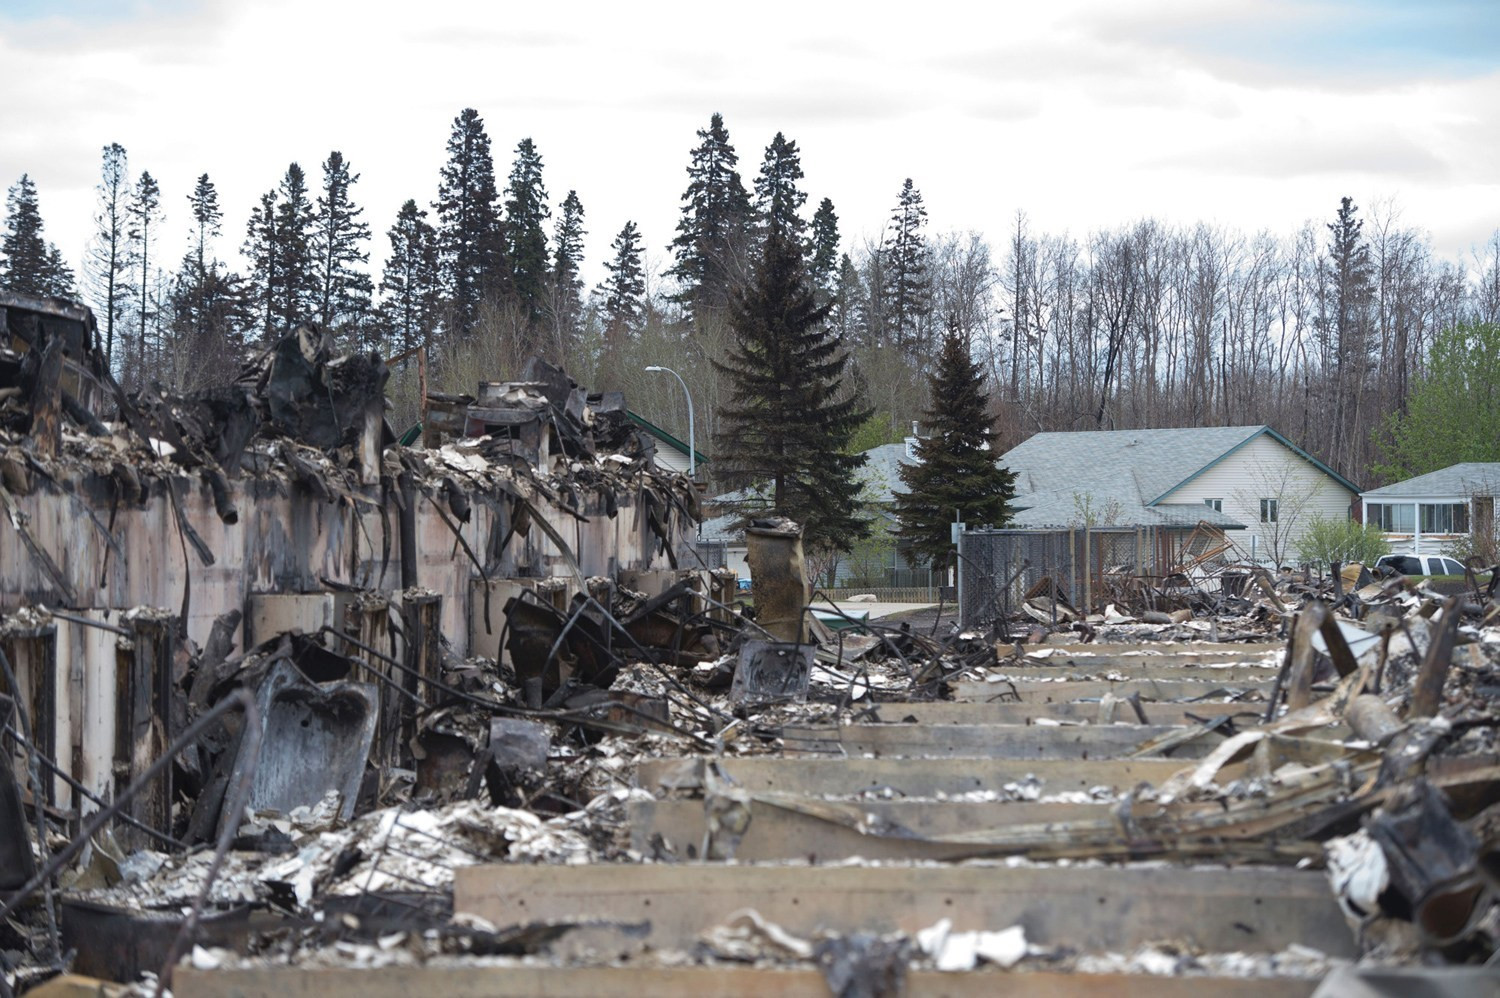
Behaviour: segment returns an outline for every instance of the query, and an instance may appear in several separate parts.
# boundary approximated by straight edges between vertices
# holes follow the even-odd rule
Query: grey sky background
[[[1308,219],[1329,220],[1346,193],[1366,210],[1394,201],[1402,224],[1428,231],[1438,253],[1463,261],[1500,226],[1500,3],[1495,0],[1050,0],[1044,3],[619,3],[333,2],[329,0],[0,0],[0,186],[29,173],[37,183],[47,236],[79,268],[91,229],[102,146],[115,141],[127,148],[132,178],[149,169],[161,185],[168,216],[161,261],[174,265],[187,245],[187,192],[203,171],[215,181],[226,218],[217,253],[237,266],[250,207],[297,160],[315,185],[328,152],[338,148],[362,176],[353,192],[375,234],[370,247],[376,276],[396,210],[407,197],[431,205],[454,115],[471,105],[485,118],[502,186],[519,139],[531,136],[542,155],[552,207],[575,188],[587,210],[587,279],[598,281],[610,241],[628,218],[641,226],[652,271],[666,266],[696,130],[722,111],[748,184],[778,129],[802,148],[809,214],[823,196],[834,199],[847,249],[878,236],[908,175],[924,194],[932,230],[983,232],[1000,258],[1018,208],[1036,232],[1086,233],[1147,217],[1287,235]]]

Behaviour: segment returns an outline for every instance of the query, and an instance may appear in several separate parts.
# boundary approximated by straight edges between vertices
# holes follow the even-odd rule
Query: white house
[[[1497,530],[1495,498],[1500,492],[1500,463],[1471,462],[1452,465],[1443,469],[1362,493],[1364,522],[1382,527],[1394,554],[1440,554],[1446,548],[1471,536],[1487,537],[1492,543]]]
[[[1313,516],[1347,519],[1357,499],[1359,488],[1267,426],[1249,426],[1038,433],[999,458],[1000,463],[1017,474],[1014,527],[1059,527],[1083,524],[1162,527],[1187,531],[1204,521],[1226,530],[1244,557],[1260,561],[1291,561],[1297,556],[1297,545]]]
[[[665,469],[687,474],[691,466],[689,458],[689,448],[688,444],[636,413],[627,410],[628,419],[657,442],[654,459],[656,465]],[[709,462],[708,458],[694,448],[696,466],[700,468]]]

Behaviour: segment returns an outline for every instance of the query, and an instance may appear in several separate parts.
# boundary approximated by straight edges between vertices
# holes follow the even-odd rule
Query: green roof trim
[[[689,445],[633,411],[627,409],[626,414],[630,420],[655,437],[685,456],[689,455]],[[710,463],[710,459],[694,448],[695,464],[700,465]]]
[[[1268,425],[1262,425],[1239,443],[1170,488],[1160,495],[1146,503],[1147,506],[1155,506],[1176,491],[1207,472],[1263,435],[1268,435],[1332,478],[1345,488],[1357,495],[1361,492],[1357,485],[1340,475],[1325,464],[1306,452]]]

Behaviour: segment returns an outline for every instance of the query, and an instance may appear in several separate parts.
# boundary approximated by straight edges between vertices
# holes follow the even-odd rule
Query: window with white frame
[[[1217,512],[1223,513],[1223,498],[1205,498],[1203,501],[1205,505],[1212,508]]]
[[[1279,509],[1279,501],[1274,498],[1262,498],[1260,501],[1260,522],[1265,523],[1274,523],[1278,521]]]
[[[1416,505],[1411,503],[1368,503],[1367,508],[1367,520],[1369,524],[1377,526],[1382,530],[1389,533],[1414,533],[1416,525]]]
[[[1452,503],[1430,504],[1420,504],[1420,519],[1422,533],[1447,534],[1456,534],[1467,533],[1469,528],[1468,503]]]

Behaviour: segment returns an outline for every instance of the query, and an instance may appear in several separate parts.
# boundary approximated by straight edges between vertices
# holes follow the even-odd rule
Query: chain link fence
[[[964,531],[959,538],[958,600],[961,627],[986,627],[1017,614],[1027,599],[1043,599],[1056,620],[1059,602],[1088,612],[1115,590],[1121,577],[1161,577],[1165,567],[1181,555],[1180,542],[1158,527],[1082,527],[1050,529],[991,529]]]

